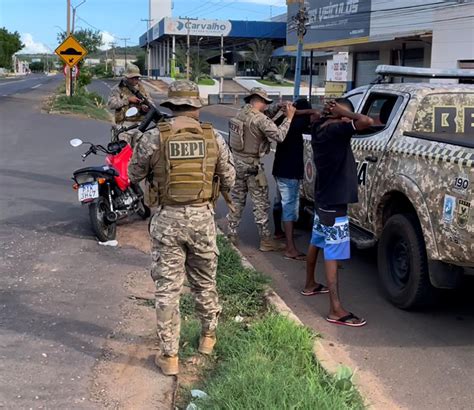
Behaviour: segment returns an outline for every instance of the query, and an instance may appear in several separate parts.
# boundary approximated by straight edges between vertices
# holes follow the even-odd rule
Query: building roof
[[[219,38],[222,36],[226,38],[286,40],[286,22],[264,21],[215,20],[171,18],[166,17],[152,27],[148,32],[142,35],[139,40],[139,45],[142,47],[147,44],[147,40],[151,42],[163,39],[168,36],[185,36],[189,33],[190,36],[207,37],[215,37]]]

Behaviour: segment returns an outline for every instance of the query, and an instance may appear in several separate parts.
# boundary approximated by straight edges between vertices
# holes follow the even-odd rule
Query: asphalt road
[[[80,157],[82,150],[72,148],[68,142],[71,137],[87,138],[102,143],[107,142],[110,127],[107,123],[42,113],[41,108],[44,99],[59,83],[60,77],[32,76],[28,79],[0,83],[0,334],[0,408],[101,408],[99,404],[90,400],[91,373],[102,353],[102,347],[122,319],[119,305],[126,297],[123,285],[128,273],[148,266],[148,258],[133,249],[118,249],[99,246],[91,232],[86,208],[82,208],[77,199],[77,193],[72,190],[70,177],[74,169],[85,166]],[[103,158],[88,158],[87,165],[102,164]],[[1,96],[8,89],[9,96]]]
[[[47,76],[43,74],[29,74],[31,75],[15,78],[8,78],[0,79],[0,98],[9,96],[15,94],[26,93],[51,83],[57,80],[61,76]]]

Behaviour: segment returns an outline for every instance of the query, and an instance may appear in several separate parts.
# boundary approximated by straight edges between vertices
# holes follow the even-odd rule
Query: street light
[[[86,2],[86,0],[84,0],[76,6],[71,8],[73,9],[72,23],[72,28],[71,32],[74,33],[75,27],[75,23],[76,9],[80,7],[80,6]]]

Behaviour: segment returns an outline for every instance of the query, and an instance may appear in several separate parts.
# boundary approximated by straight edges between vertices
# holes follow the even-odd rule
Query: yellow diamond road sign
[[[70,35],[64,40],[62,44],[58,46],[55,52],[69,67],[73,67],[87,55],[87,50],[77,41],[73,35]]]

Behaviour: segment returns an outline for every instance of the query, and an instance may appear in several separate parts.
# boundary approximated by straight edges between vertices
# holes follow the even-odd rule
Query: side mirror
[[[132,107],[128,109],[125,114],[126,117],[132,117],[137,115],[138,113],[138,109],[136,107]]]
[[[70,145],[74,147],[78,147],[83,144],[83,141],[81,139],[75,138],[76,139],[71,139],[70,141]]]

